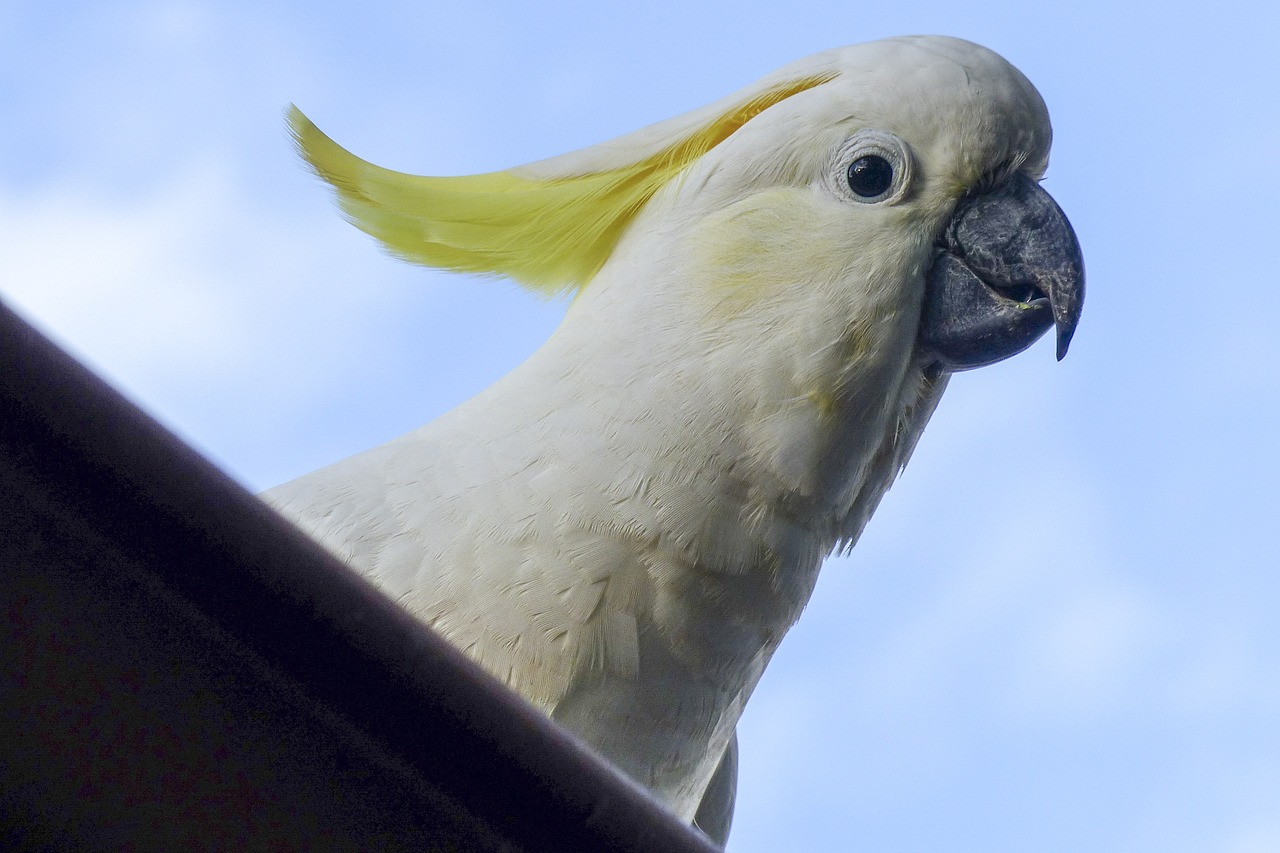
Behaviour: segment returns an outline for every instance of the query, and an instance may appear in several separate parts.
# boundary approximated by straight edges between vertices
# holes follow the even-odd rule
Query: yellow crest
[[[526,167],[469,176],[447,177],[416,176],[380,168],[348,152],[319,130],[296,106],[289,107],[288,122],[300,153],[318,175],[336,188],[340,207],[353,224],[381,241],[394,256],[425,265],[459,271],[507,276],[545,296],[573,292],[585,285],[606,261],[625,228],[658,189],[761,112],[780,101],[832,79],[836,74],[828,71],[757,86],[710,107],[602,145]]]

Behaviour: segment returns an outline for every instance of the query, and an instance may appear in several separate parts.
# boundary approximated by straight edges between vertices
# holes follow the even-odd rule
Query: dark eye
[[[888,191],[893,182],[893,165],[882,156],[872,154],[862,156],[852,162],[848,168],[847,178],[850,189],[858,196],[864,198],[872,198],[883,194]]]

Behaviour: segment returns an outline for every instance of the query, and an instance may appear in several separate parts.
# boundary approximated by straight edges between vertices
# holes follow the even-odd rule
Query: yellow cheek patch
[[[681,138],[666,142],[648,155],[618,168],[552,178],[531,178],[509,171],[454,177],[416,176],[380,168],[346,151],[322,132],[293,105],[286,116],[298,149],[317,174],[336,189],[340,207],[353,224],[380,240],[392,254],[415,263],[459,271],[509,276],[530,289],[550,295],[576,291],[586,284],[606,261],[624,230],[654,193],[693,162],[760,113],[787,98],[833,79],[834,72],[787,81],[756,93]]]
[[[829,420],[835,417],[838,412],[839,404],[834,394],[828,391],[815,391],[809,392],[806,396],[815,409],[822,420]]]
[[[785,298],[789,286],[805,286],[838,276],[848,261],[847,235],[841,234],[815,212],[806,188],[788,187],[760,192],[705,219],[691,242],[700,280],[707,282],[707,297],[732,314],[769,299]]]

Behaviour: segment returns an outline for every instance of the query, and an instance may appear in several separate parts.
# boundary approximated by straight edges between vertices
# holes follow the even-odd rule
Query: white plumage
[[[1046,109],[1027,80],[997,55],[964,41],[922,36],[834,50],[791,65],[719,103],[600,146],[507,172],[457,179],[410,178],[365,164],[333,145],[298,114],[292,119],[304,154],[337,189],[348,216],[406,257],[443,266],[513,275],[540,288],[577,290],[561,327],[526,363],[472,400],[410,434],[269,491],[265,498],[528,700],[572,729],[691,821],[731,740],[739,714],[769,658],[806,603],[825,555],[851,545],[909,455],[948,377],[917,345],[927,273],[940,250],[935,245],[961,199],[1018,173],[1037,179],[1047,163],[1050,131]],[[870,155],[892,166],[892,183],[877,199],[850,190],[849,164]],[[554,192],[557,208],[519,207],[524,190]],[[504,192],[521,215],[502,216]],[[653,189],[632,191],[642,172]]]

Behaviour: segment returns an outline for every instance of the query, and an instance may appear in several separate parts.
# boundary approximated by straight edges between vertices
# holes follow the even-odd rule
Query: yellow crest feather
[[[674,142],[625,165],[566,176],[537,177],[511,170],[456,177],[417,176],[380,168],[348,152],[319,130],[296,106],[289,107],[287,119],[299,151],[317,174],[335,188],[342,211],[356,226],[378,239],[395,255],[409,261],[451,270],[508,276],[535,291],[548,295],[577,291],[602,267],[629,222],[659,189],[689,165],[765,109],[793,95],[830,80],[835,74],[825,73],[794,79],[772,86],[723,111]]]

